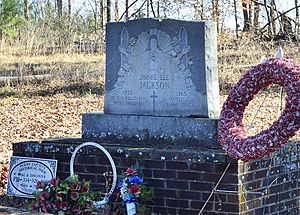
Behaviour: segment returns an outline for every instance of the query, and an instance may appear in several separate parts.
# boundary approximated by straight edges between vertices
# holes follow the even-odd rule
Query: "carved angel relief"
[[[137,38],[132,37],[130,38],[127,29],[123,28],[121,35],[121,39],[119,49],[121,56],[121,63],[118,74],[118,79],[114,86],[114,90],[120,89],[124,89],[128,80],[136,79],[136,81],[140,81],[138,88],[141,89],[170,89],[170,81],[160,82],[159,85],[155,84],[149,86],[149,82],[146,83],[140,80],[154,80],[158,79],[163,80],[169,80],[173,79],[182,80],[185,89],[195,89],[191,79],[191,73],[188,67],[189,65],[188,54],[190,50],[190,46],[188,46],[188,40],[185,28],[181,28],[177,37],[172,38],[165,32],[155,28],[146,32],[142,32]]]

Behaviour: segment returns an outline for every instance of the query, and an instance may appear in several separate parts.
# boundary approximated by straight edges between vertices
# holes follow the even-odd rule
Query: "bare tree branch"
[[[135,0],[135,1],[131,3],[128,7],[123,13],[119,19],[118,21],[120,21],[126,13],[127,10],[131,7],[137,2],[139,1],[137,0]]]
[[[281,14],[278,10],[278,13],[281,15],[278,15],[278,16],[274,18],[274,21],[278,19],[291,11],[296,9],[300,7],[300,5],[296,6],[295,7],[288,10],[282,13]],[[292,19],[290,20],[293,21],[296,25],[300,25],[300,23],[299,23],[296,21]],[[266,25],[261,28],[263,29],[269,25],[269,23],[266,24]]]
[[[152,12],[154,17],[156,17],[153,5],[153,0],[150,0],[150,4]]]
[[[141,7],[137,9],[129,18],[130,18],[136,15],[143,7],[147,1],[148,0],[144,0],[143,4],[140,6]]]
[[[278,19],[282,16],[290,12],[291,11],[296,9],[300,7],[300,5],[296,6],[295,7],[288,10],[282,13],[279,11],[277,11],[279,14],[280,15],[276,17],[275,16],[274,21]],[[259,2],[260,1],[252,0],[251,1],[259,5],[264,6],[265,6],[264,4]],[[262,30],[266,28],[269,24],[269,22],[261,28]],[[299,23],[296,21],[292,19],[290,20],[293,21],[296,25],[300,25],[300,23]],[[265,5],[269,8],[272,8],[268,5]]]

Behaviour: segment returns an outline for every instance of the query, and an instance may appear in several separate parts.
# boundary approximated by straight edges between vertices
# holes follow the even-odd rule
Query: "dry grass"
[[[275,56],[278,47],[280,46],[284,49],[284,57],[296,59],[298,61],[300,60],[300,56],[298,54],[300,50],[300,46],[294,43],[288,41],[274,42],[261,41],[253,38],[252,36],[246,34],[241,36],[238,40],[231,37],[227,35],[220,35],[218,43],[219,44],[218,59],[218,63],[220,88],[222,95],[227,94],[234,83],[236,83],[245,72],[250,69],[251,66],[256,65],[266,58],[271,58]]]
[[[104,69],[105,65],[105,57],[103,53],[86,54],[84,53],[56,53],[45,55],[38,55],[35,53],[26,53],[25,47],[20,44],[9,44],[2,39],[0,49],[0,84],[3,88],[0,88],[0,96],[4,97],[9,96],[44,95],[51,95],[59,93],[78,93],[83,94],[87,93],[98,94],[103,94]]]
[[[57,74],[65,72],[82,73],[87,73],[97,71],[102,74],[104,70],[104,63],[105,59],[103,54],[58,54],[39,56],[22,55],[22,56],[4,54],[0,55],[0,74],[8,76],[11,75],[23,75],[46,74]]]

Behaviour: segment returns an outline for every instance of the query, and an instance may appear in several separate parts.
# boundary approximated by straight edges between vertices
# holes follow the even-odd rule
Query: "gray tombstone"
[[[139,19],[123,23],[108,23],[106,37],[106,71],[105,94],[104,112],[107,114],[121,114],[167,116],[182,116],[215,117],[219,117],[219,91],[217,65],[217,39],[216,26],[211,22],[192,22],[172,20]]]

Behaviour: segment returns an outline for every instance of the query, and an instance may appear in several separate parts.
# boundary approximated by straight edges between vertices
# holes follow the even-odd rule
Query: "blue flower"
[[[119,183],[117,187],[117,189],[121,189],[123,186],[123,182],[122,181],[120,182]]]
[[[135,185],[143,183],[143,179],[138,176],[133,176],[135,177],[130,178],[129,182],[133,184],[137,184]]]

